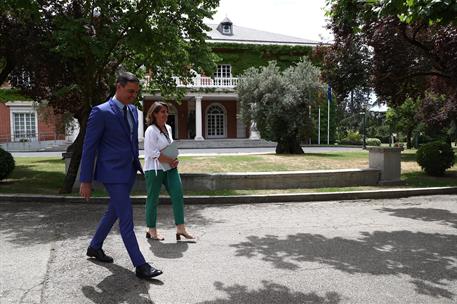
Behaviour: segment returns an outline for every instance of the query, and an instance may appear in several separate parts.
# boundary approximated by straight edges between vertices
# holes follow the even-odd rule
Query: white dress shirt
[[[173,142],[171,126],[165,124],[170,142],[166,137],[155,125],[151,125],[146,129],[144,141],[144,156],[145,160],[144,167],[144,171],[155,170],[157,175],[157,170],[164,170],[158,159],[160,156],[160,151],[166,147]]]

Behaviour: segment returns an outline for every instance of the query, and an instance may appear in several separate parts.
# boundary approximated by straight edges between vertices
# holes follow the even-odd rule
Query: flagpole
[[[329,140],[330,130],[330,109],[332,97],[332,94],[331,89],[332,91],[330,84],[328,84],[328,89],[327,93],[328,101],[328,106],[327,129],[327,143],[329,146],[330,142]]]
[[[320,105],[318,108],[318,145],[322,144],[321,143],[320,137],[321,131],[321,126],[320,115],[321,117]]]

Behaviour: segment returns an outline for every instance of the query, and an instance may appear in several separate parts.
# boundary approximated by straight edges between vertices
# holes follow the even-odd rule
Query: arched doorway
[[[220,104],[212,104],[207,108],[206,115],[206,138],[227,138],[226,128],[227,130],[226,122],[227,120],[225,107]]]

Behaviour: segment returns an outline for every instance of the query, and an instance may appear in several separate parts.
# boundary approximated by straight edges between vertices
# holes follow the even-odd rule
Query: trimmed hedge
[[[15,168],[15,162],[13,156],[9,152],[4,150],[0,147],[0,181],[7,178]]]
[[[455,161],[455,156],[451,146],[447,143],[442,141],[437,141],[421,145],[416,154],[416,158],[418,163],[425,172],[429,175],[436,176],[441,176],[445,174],[446,169],[450,168],[454,165]]]
[[[381,140],[377,138],[367,138],[366,141],[366,145],[369,146],[381,146]]]
[[[358,145],[362,144],[362,136],[357,132],[348,132],[347,136],[341,139],[340,144],[345,145]]]

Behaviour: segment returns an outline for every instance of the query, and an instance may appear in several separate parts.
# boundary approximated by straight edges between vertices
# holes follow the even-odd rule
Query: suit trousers
[[[157,170],[157,174],[154,170],[149,170],[145,172],[145,176],[147,189],[146,214],[146,223],[148,228],[155,228],[157,220],[157,210],[159,194],[162,184],[164,185],[168,193],[169,193],[172,204],[175,222],[175,225],[184,224],[184,205],[182,185],[178,170],[175,168],[167,171]]]
[[[99,223],[95,234],[90,244],[92,248],[97,249],[101,248],[105,239],[110,231],[116,220],[119,219],[119,226],[122,239],[127,250],[134,267],[136,267],[146,263],[146,262],[140,250],[134,231],[133,214],[132,205],[130,197],[130,193],[135,180],[136,170],[133,174],[132,181],[129,183],[103,183],[110,196],[109,204],[107,209]]]

